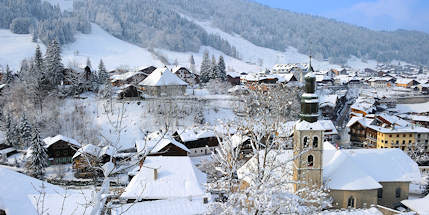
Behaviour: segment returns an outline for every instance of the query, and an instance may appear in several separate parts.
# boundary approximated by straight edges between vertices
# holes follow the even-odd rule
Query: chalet
[[[227,80],[231,85],[235,86],[240,85],[241,81],[240,83],[240,73],[232,72],[228,72],[227,75]]]
[[[414,124],[425,127],[425,128],[429,128],[429,116],[413,115],[411,115],[410,118],[411,118],[411,122]]]
[[[43,140],[45,144],[45,148],[46,148],[48,152],[49,162],[50,165],[62,164],[71,163],[73,155],[74,155],[80,146],[80,144],[75,140],[71,138],[63,136],[64,135],[58,135],[54,137],[48,137],[44,139]]]
[[[391,87],[393,85],[394,79],[390,77],[376,77],[368,80],[370,86],[374,87],[375,88],[382,88]]]
[[[254,74],[244,75],[240,77],[241,84],[242,83],[243,83],[247,85],[260,84],[276,84],[279,78],[274,75],[265,74],[261,74],[257,73],[259,74]]]
[[[189,128],[185,129],[180,129],[176,131],[173,135],[174,139],[186,146],[190,151],[189,156],[194,156],[207,155],[212,153],[218,145],[218,140],[214,131],[213,130],[197,128]]]
[[[350,108],[351,109],[350,114],[350,116],[365,116],[369,114],[373,114],[376,110],[376,105],[377,103],[375,99],[374,98],[362,97],[358,97],[355,102]]]
[[[180,66],[176,66],[172,69],[172,73],[176,75],[188,84],[192,86],[193,86],[199,83],[199,77],[197,74],[193,73],[188,69],[186,67]]]
[[[288,83],[297,82],[298,80],[295,76],[294,74],[290,73],[288,74],[282,74],[274,75],[278,78],[278,82],[280,83],[284,83],[286,84]]]
[[[187,156],[190,151],[186,146],[172,138],[167,135],[163,134],[160,131],[156,131],[149,134],[142,140],[136,140],[136,147],[138,154],[146,154],[146,153],[150,156]]]
[[[108,162],[111,160],[114,164],[116,161],[115,157],[116,153],[116,149],[114,147],[110,146],[99,147],[92,144],[88,144],[76,150],[78,151],[73,155],[72,160],[73,162],[72,167],[75,173],[75,177],[80,178],[89,178],[95,175],[101,175],[101,171],[95,167]]]
[[[186,156],[148,156],[140,166],[137,166],[135,170],[129,173],[132,177],[130,182],[121,195],[120,199],[129,203],[133,203],[137,200],[139,202],[163,200],[169,200],[185,198],[190,199],[196,199],[201,198],[205,195],[203,185],[206,181],[206,176],[192,164],[191,159]]]
[[[156,70],[156,67],[152,66],[147,66],[149,67],[142,67],[138,69],[138,71],[143,73],[147,75],[148,76],[154,71]]]
[[[377,136],[377,133],[372,132],[368,125],[375,124],[375,120],[364,117],[352,117],[349,121],[346,126],[349,130],[350,140],[353,143],[363,144],[367,143],[367,147],[375,148],[377,140],[376,141]],[[370,142],[373,144],[368,144]]]
[[[135,85],[130,84],[124,85],[118,88],[120,89],[117,91],[116,92],[118,99],[133,98],[139,97],[140,95],[140,93]]]
[[[419,84],[417,87],[417,88],[419,91],[420,92],[423,94],[429,94],[429,84]]]
[[[411,87],[416,85],[419,84],[418,82],[412,79],[408,79],[402,78],[401,79],[397,79],[395,84],[397,85],[395,86],[407,88],[411,88]]]
[[[138,71],[134,71],[132,72],[128,72],[121,74],[111,76],[111,82],[113,86],[122,87],[120,86],[129,85],[134,85],[139,83],[149,76],[145,73]]]
[[[160,67],[153,72],[144,80],[138,84],[139,90],[143,95],[154,96],[182,96],[185,94],[188,84],[171,72],[168,68],[164,67]]]

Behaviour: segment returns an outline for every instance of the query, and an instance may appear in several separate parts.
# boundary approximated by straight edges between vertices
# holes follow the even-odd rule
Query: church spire
[[[305,77],[305,93],[302,95],[301,100],[301,112],[300,116],[301,120],[303,120],[309,122],[315,122],[318,120],[318,116],[319,102],[318,97],[315,93],[316,87],[316,79],[314,73],[314,71],[311,64],[311,55],[310,58],[310,62],[308,66],[307,72],[308,72],[306,76]]]

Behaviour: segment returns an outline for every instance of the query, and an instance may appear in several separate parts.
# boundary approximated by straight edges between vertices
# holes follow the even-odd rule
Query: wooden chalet
[[[139,97],[140,95],[140,94],[136,86],[131,84],[126,84],[128,85],[121,86],[119,90],[117,92],[118,99],[133,98]]]
[[[71,163],[73,155],[74,155],[80,146],[80,145],[76,140],[60,135],[58,135],[54,137],[49,137],[44,139],[45,147],[46,148],[48,152],[49,162],[50,165],[62,164]]]
[[[163,139],[150,151],[152,152],[148,155],[151,156],[187,156],[191,151],[183,144],[173,139]]]
[[[185,67],[181,66],[177,66],[172,69],[172,73],[176,75],[181,79],[190,85],[192,85],[191,86],[199,83],[199,75],[193,73]]]
[[[99,164],[99,156],[101,149],[97,146],[90,144],[88,144],[81,148],[74,154],[72,158],[73,162],[72,167],[75,173],[76,174],[74,174],[76,178],[90,178],[95,176],[101,174],[101,172],[95,168],[93,168]]]
[[[240,78],[240,74],[238,73],[232,72],[228,72],[227,75],[227,80],[232,86],[236,86],[241,84]]]
[[[214,150],[219,144],[218,140],[214,132],[209,130],[194,128],[190,128],[192,129],[178,130],[173,134],[173,138],[184,145],[190,150],[189,155],[191,156],[195,156],[211,154]]]

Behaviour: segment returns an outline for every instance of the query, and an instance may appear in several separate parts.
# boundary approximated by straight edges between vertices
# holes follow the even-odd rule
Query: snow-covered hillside
[[[232,35],[212,26],[209,22],[204,22],[182,15],[183,16],[204,28],[208,33],[216,34],[220,36],[226,40],[232,45],[236,47],[241,59],[246,62],[249,62],[258,65],[262,63],[262,67],[271,69],[275,64],[298,63],[306,63],[310,60],[308,56],[300,53],[294,48],[290,47],[284,52],[258,46],[238,35]],[[326,61],[322,61],[314,60],[312,62],[315,68],[322,70],[325,70],[333,68],[338,68],[341,66],[333,65]]]
[[[21,34],[14,34],[9,30],[4,29],[0,29],[0,45],[1,43],[0,52],[0,65],[9,65],[11,69],[16,70],[24,58],[28,57],[33,55],[37,44],[32,42],[32,36],[28,34],[23,35]],[[41,43],[41,48],[44,52],[45,46]]]

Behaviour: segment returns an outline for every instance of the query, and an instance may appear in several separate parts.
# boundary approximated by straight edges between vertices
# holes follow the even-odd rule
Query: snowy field
[[[70,98],[66,100],[63,109],[62,115],[66,115],[74,110],[76,106],[83,107],[86,111],[88,120],[97,131],[102,135],[103,139],[107,139],[118,145],[118,148],[122,150],[134,147],[136,139],[143,139],[146,132],[152,132],[163,128],[164,119],[155,114],[157,106],[159,102],[155,100],[146,100],[124,101],[113,100],[113,114],[108,114],[105,110],[110,110],[110,102],[98,99],[94,94],[87,93],[82,95],[85,99],[76,99]],[[229,121],[235,118],[231,103],[234,102],[228,95],[205,95],[203,96],[194,96],[192,101],[173,101],[176,103],[189,106],[193,106],[195,101],[197,99],[202,108],[202,112],[204,116],[205,123],[209,125],[216,125],[220,121]],[[179,119],[174,119],[169,131],[173,132],[178,128],[182,128],[197,125],[194,121],[195,114],[191,114]],[[115,129],[116,122],[118,122],[117,118],[123,103],[124,113],[122,121],[123,130],[118,141],[118,134]],[[62,135],[73,137],[76,136],[71,129],[66,129]],[[154,111],[148,112],[149,108]]]
[[[33,55],[35,51],[37,44],[32,42],[32,36],[29,34],[15,34],[8,30],[4,29],[0,29],[0,42],[1,46],[0,51],[0,65],[9,65],[10,69],[17,70],[22,60]],[[45,51],[45,46],[41,43],[41,48],[44,53]]]

